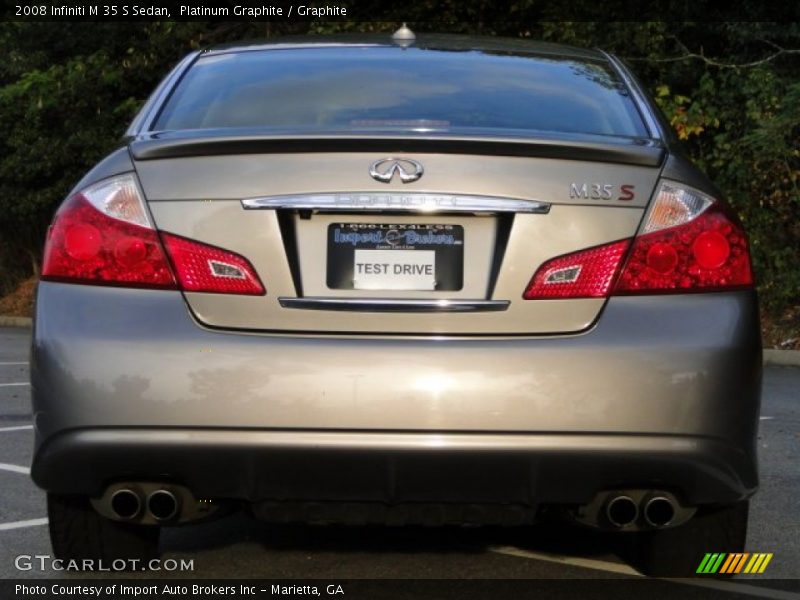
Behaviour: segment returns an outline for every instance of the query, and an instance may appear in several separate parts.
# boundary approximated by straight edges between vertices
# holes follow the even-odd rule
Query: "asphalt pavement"
[[[193,571],[149,572],[148,577],[257,578],[332,578],[345,579],[379,578],[529,578],[635,578],[640,576],[623,561],[619,537],[576,527],[535,527],[519,528],[270,526],[239,512],[213,522],[165,529],[161,541],[164,558],[193,560]],[[730,582],[699,581],[692,585],[729,586],[751,596],[800,599],[795,593],[773,592],[760,585],[786,589],[786,579],[800,579],[800,402],[800,368],[766,367],[759,440],[761,487],[751,504],[748,551],[775,553],[765,573],[757,577],[741,576]],[[0,579],[64,577],[64,573],[46,569],[18,570],[16,556],[50,554],[46,522],[45,495],[28,478],[33,437],[28,379],[29,329],[0,328]],[[93,577],[85,574],[69,574],[70,578]]]

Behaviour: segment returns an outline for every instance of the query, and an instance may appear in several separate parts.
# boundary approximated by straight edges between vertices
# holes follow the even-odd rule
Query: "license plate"
[[[458,291],[463,286],[463,257],[464,231],[461,225],[412,224],[335,223],[328,227],[327,286],[333,289],[381,290]]]

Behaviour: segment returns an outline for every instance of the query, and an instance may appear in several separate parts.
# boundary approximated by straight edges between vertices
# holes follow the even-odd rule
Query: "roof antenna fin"
[[[416,36],[412,30],[408,28],[405,22],[400,28],[393,33],[392,40],[397,44],[403,48],[407,48],[416,41]]]

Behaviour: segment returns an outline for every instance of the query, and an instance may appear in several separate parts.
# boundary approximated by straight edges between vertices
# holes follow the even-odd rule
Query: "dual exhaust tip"
[[[144,498],[142,494],[130,488],[121,488],[112,494],[110,500],[110,508],[114,515],[121,520],[133,520],[140,516],[144,510],[158,522],[168,522],[176,517],[180,509],[180,501],[174,493],[166,489],[158,489],[151,492]]]
[[[676,516],[676,507],[673,500],[665,496],[656,495],[643,498],[641,504],[641,511],[646,523],[652,527],[659,528],[668,526]],[[609,522],[616,527],[621,528],[635,523],[639,517],[640,507],[629,495],[617,495],[610,498],[606,506],[606,516]]]

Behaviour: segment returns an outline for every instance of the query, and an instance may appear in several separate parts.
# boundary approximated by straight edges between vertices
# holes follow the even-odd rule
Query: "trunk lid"
[[[236,252],[251,261],[266,287],[267,295],[255,297],[186,292],[186,300],[198,320],[209,326],[228,329],[315,334],[530,335],[580,332],[597,320],[604,299],[522,300],[522,293],[539,265],[556,256],[634,236],[658,179],[664,150],[648,142],[624,143],[553,141],[500,144],[495,141],[437,141],[422,148],[399,141],[384,140],[374,150],[352,151],[346,146],[335,151],[330,140],[289,140],[282,154],[277,140],[250,139],[138,141],[131,146],[139,179],[158,229]],[[419,163],[425,171],[420,180],[402,184],[398,175],[387,184],[370,177],[370,166],[386,158]],[[398,230],[404,245],[397,247],[372,243]],[[403,277],[390,277],[396,262],[411,265]],[[355,273],[375,263],[391,273]]]

